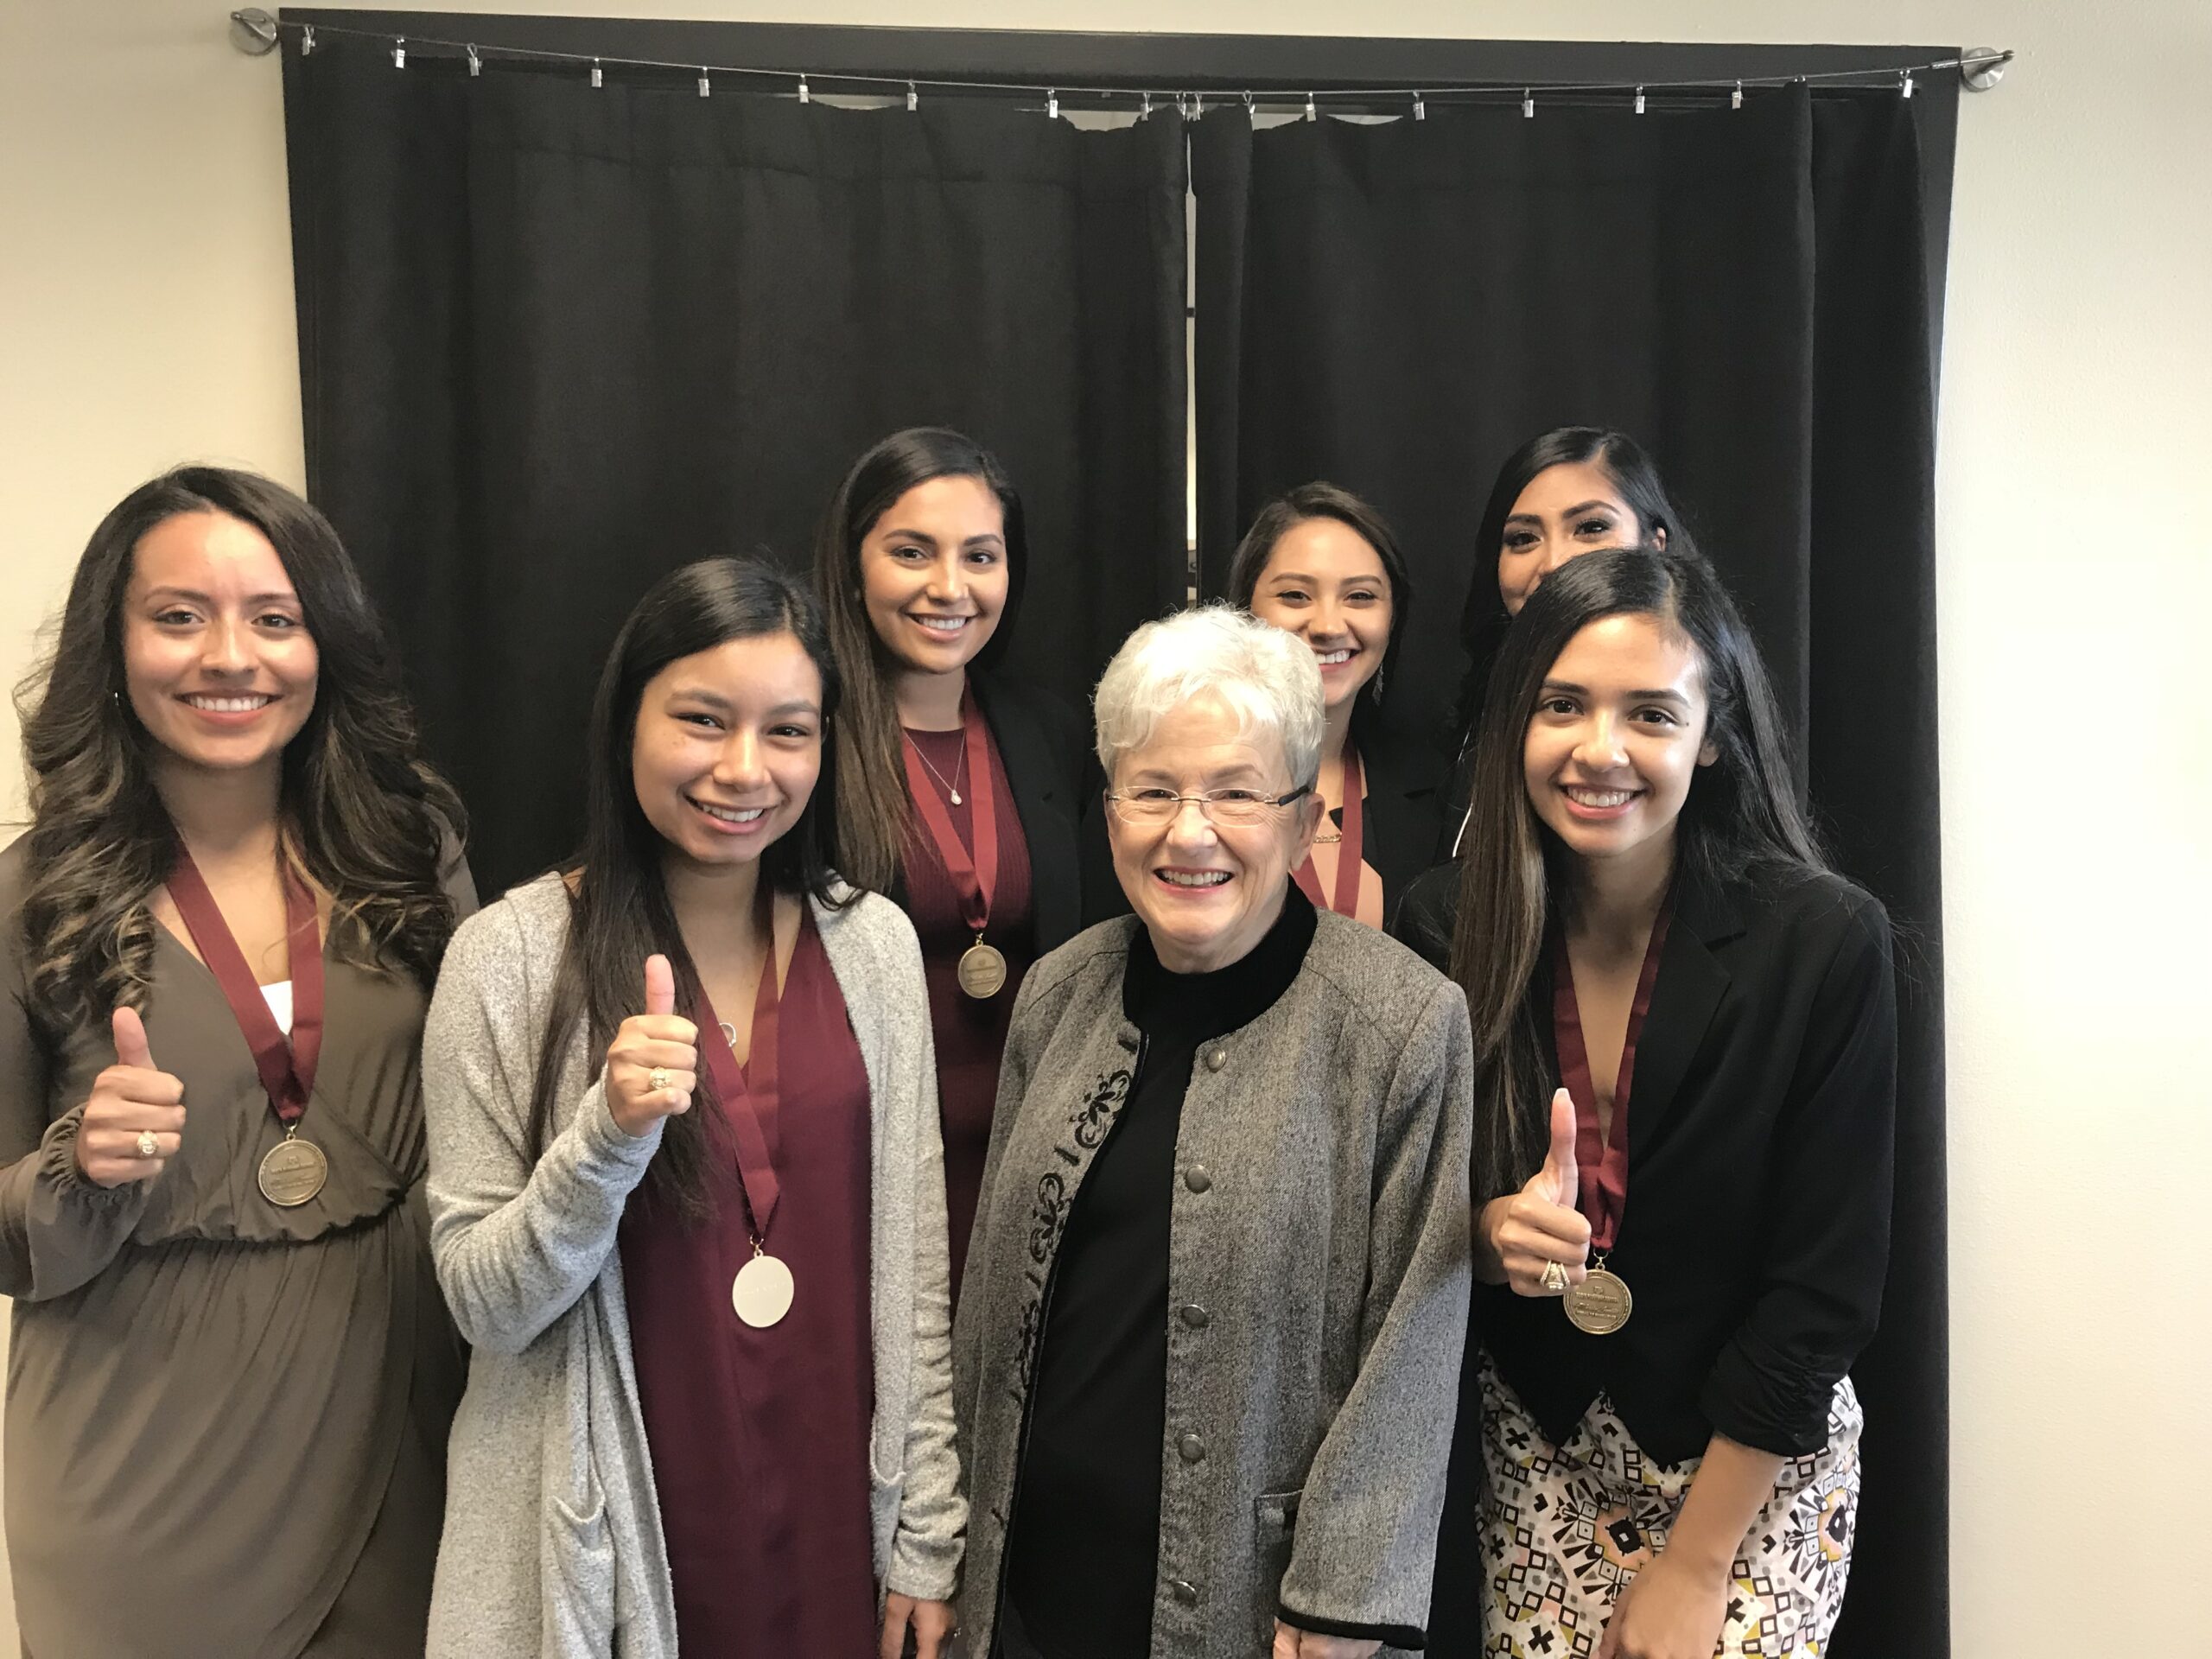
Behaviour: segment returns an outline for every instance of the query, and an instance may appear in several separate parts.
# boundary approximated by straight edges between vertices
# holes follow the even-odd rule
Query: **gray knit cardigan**
[[[514,890],[458,930],[446,957],[424,1033],[423,1070],[435,1267],[459,1326],[476,1351],[451,1439],[446,1512],[427,1645],[431,1658],[673,1659],[677,1643],[671,1582],[630,1344],[616,1228],[661,1136],[629,1137],[614,1122],[581,1028],[564,1063],[559,1099],[573,1103],[534,1168],[523,1154],[543,1020],[569,925],[568,895],[553,875]],[[872,1123],[873,1522],[876,1573],[882,1587],[918,1598],[948,1599],[957,1580],[964,1517],[953,1444],[945,1208],[932,1047],[919,951],[910,923],[889,900],[865,894],[843,911],[815,906],[815,918],[860,1045],[870,1086]]]
[[[1262,1659],[1279,1613],[1316,1632],[1387,1632],[1417,1648],[1425,1627],[1470,1297],[1469,1158],[1472,1060],[1466,1000],[1457,986],[1378,931],[1324,911],[1297,977],[1274,1006],[1249,1025],[1199,1047],[1181,1111],[1170,1202],[1165,1443],[1150,1659]],[[1135,1083],[1141,1039],[1122,1014],[1122,983],[1137,921],[1125,917],[1092,927],[1031,968],[1014,1010],[959,1310],[954,1365],[970,1520],[961,1621],[967,1655],[988,1655],[998,1618],[1003,1555],[1017,1493],[1033,1370],[1066,1218]]]

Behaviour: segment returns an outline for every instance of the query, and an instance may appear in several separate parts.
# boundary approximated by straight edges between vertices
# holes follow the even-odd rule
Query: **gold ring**
[[[664,1067],[655,1066],[649,1071],[648,1081],[650,1089],[657,1092],[666,1090],[670,1086],[670,1074]]]
[[[1541,1278],[1542,1286],[1546,1290],[1554,1294],[1562,1294],[1569,1287],[1565,1265],[1555,1260],[1547,1262]]]
[[[156,1134],[149,1130],[142,1130],[139,1134],[136,1143],[138,1156],[143,1160],[150,1160],[156,1157],[158,1152],[158,1142]]]

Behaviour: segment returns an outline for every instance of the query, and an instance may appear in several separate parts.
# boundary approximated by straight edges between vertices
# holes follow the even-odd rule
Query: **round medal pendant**
[[[1005,985],[1008,974],[1004,956],[995,947],[979,940],[960,957],[956,973],[961,991],[972,999],[987,1000],[995,995]]]
[[[765,1254],[756,1254],[738,1273],[733,1283],[732,1300],[734,1311],[743,1323],[758,1330],[774,1326],[786,1316],[793,1302],[794,1281],[789,1268],[779,1258]]]
[[[1634,1303],[1630,1289],[1620,1277],[1600,1266],[1592,1268],[1580,1284],[1573,1287],[1564,1294],[1563,1304],[1567,1317],[1579,1331],[1600,1337],[1616,1332],[1629,1321]]]
[[[278,1142],[262,1160],[257,1171],[257,1183],[264,1196],[277,1207],[295,1207],[313,1199],[322,1189],[327,1178],[328,1168],[326,1156],[315,1143],[293,1136]]]

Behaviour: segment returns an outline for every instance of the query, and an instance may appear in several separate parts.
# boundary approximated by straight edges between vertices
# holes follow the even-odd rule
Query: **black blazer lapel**
[[[1648,1152],[1694,1063],[1732,979],[1713,946],[1744,931],[1742,912],[1734,895],[1685,874],[1678,881],[1673,913],[1650,1006],[1637,1046],[1629,1104],[1630,1151],[1632,1160]]]
[[[1000,687],[988,674],[970,672],[969,679],[978,706],[990,728],[1009,780],[1031,864],[1033,932],[1039,956],[1072,937],[1081,925],[1081,878],[1076,829],[1082,808],[1071,779],[1080,776],[1081,759],[1058,755],[1047,726],[1014,687]]]

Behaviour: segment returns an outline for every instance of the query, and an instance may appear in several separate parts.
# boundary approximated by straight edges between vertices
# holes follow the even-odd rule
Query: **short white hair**
[[[1094,698],[1096,755],[1110,783],[1119,758],[1147,745],[1164,713],[1208,692],[1220,697],[1237,717],[1240,737],[1249,741],[1260,733],[1277,740],[1290,771],[1290,787],[1316,785],[1325,725],[1325,697],[1319,668],[1311,649],[1294,636],[1226,603],[1214,602],[1140,626],[1118,650],[1098,683]]]

